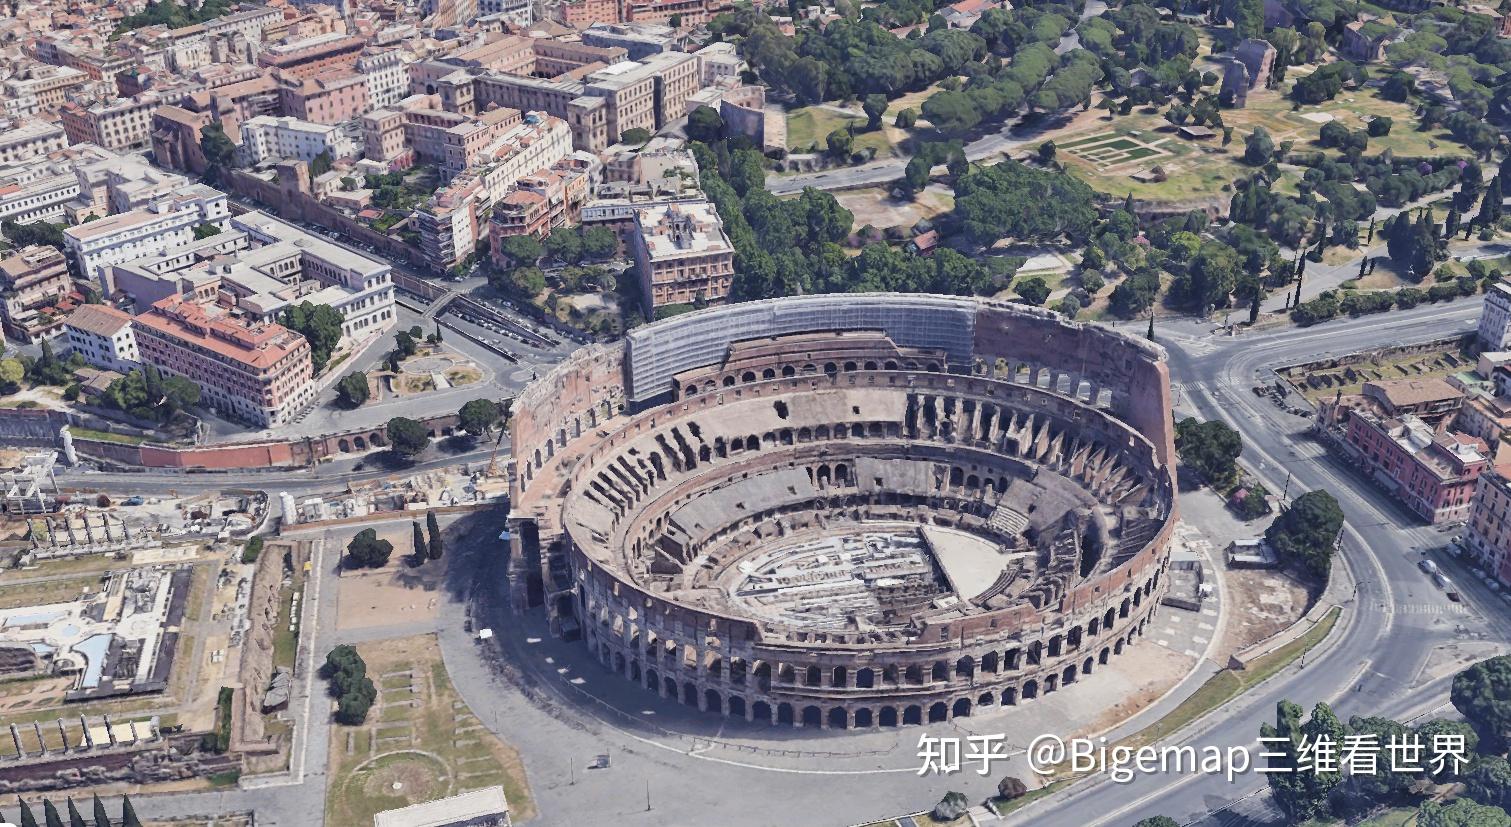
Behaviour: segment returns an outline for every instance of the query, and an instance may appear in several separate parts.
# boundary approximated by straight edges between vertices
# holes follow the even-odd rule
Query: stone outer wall
[[[975,309],[970,362],[935,363],[814,365],[811,354],[779,352],[769,357],[769,371],[719,376],[717,366],[730,355],[725,347],[701,355],[703,386],[667,387],[660,399],[626,418],[624,389],[635,385],[622,345],[586,347],[522,393],[515,406],[514,524],[511,573],[516,600],[530,592],[518,581],[531,576],[556,630],[575,620],[586,643],[607,668],[663,696],[725,715],[799,726],[870,727],[948,720],[982,706],[1021,703],[1054,691],[1107,663],[1143,633],[1163,593],[1170,537],[1175,523],[1173,421],[1164,351],[1155,344],[1018,305],[971,301]],[[997,404],[999,417],[1030,400],[1073,434],[1088,430],[1154,482],[1156,500],[1167,504],[1149,538],[1111,570],[1075,582],[1052,604],[1039,609],[1025,602],[924,626],[905,641],[866,642],[820,633],[800,642],[789,635],[772,635],[752,620],[677,604],[642,587],[581,545],[603,546],[605,537],[575,539],[562,525],[562,511],[602,463],[639,436],[718,409],[728,393],[740,398],[799,393],[868,380],[899,392],[948,396],[970,404],[970,425],[981,433],[951,450],[993,449],[992,419],[974,413]],[[657,512],[637,495],[614,535],[628,544]],[[897,437],[884,431],[833,437],[844,442],[834,456]],[[808,456],[786,429],[766,461]],[[717,479],[741,472],[739,463],[722,462],[709,475]],[[641,338],[676,346],[675,331],[662,329]],[[571,571],[566,583],[548,559],[553,555]],[[869,297],[903,307],[915,297]],[[667,356],[681,367],[690,363],[686,350]],[[959,331],[943,331],[939,353]],[[673,499],[675,493],[657,488],[653,499]],[[656,358],[637,349],[636,364]]]

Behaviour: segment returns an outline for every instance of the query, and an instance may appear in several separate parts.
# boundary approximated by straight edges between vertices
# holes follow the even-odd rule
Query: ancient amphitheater
[[[515,469],[510,568],[514,606],[544,606],[556,634],[581,638],[607,668],[653,692],[712,713],[780,725],[859,729],[940,721],[1063,691],[1136,643],[1160,599],[1175,511],[1170,387],[1162,350],[1151,343],[1019,305],[941,296],[872,294],[813,296],[724,306],[645,326],[615,345],[586,347],[526,389],[513,408]]]

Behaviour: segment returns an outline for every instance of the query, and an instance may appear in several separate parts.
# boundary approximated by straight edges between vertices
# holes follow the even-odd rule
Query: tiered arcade
[[[525,390],[515,405],[511,583],[516,607],[543,604],[557,633],[582,638],[606,667],[660,695],[715,713],[775,724],[837,728],[889,726],[938,721],[1059,691],[1120,655],[1143,632],[1162,592],[1175,509],[1169,382],[1162,350],[1153,344],[1024,306],[949,297],[878,294],[803,297],[733,305],[648,325],[617,345],[587,347]]]

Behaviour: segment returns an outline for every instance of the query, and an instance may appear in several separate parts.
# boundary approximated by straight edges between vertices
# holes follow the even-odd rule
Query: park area
[[[504,786],[514,823],[526,821],[536,814],[519,754],[490,734],[451,685],[434,635],[419,636],[361,644],[357,648],[377,689],[377,697],[361,726],[334,726],[331,731],[330,780],[327,788],[326,823],[345,825],[371,824],[376,813],[496,785]]]

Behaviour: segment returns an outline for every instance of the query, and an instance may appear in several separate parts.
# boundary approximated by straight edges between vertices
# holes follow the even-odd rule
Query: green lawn
[[[70,426],[70,432],[75,438],[131,445],[140,445],[147,441],[146,437],[124,434],[118,434],[74,426]]]

